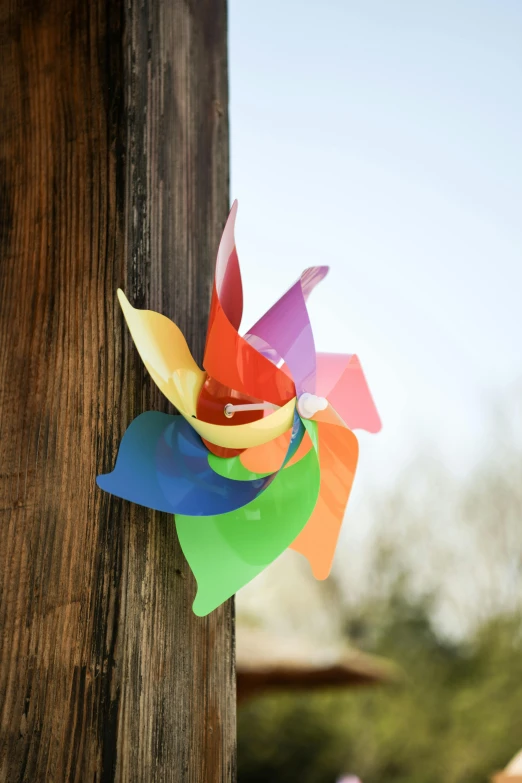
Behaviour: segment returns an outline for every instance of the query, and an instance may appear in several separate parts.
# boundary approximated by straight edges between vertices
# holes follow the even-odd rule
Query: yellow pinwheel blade
[[[150,375],[160,390],[203,439],[219,446],[234,449],[243,449],[261,445],[278,437],[291,428],[295,406],[295,398],[268,416],[254,422],[232,426],[213,424],[196,418],[196,406],[199,393],[207,375],[194,361],[182,332],[170,319],[153,311],[135,309],[129,302],[123,292],[119,288],[118,298],[135,345]]]

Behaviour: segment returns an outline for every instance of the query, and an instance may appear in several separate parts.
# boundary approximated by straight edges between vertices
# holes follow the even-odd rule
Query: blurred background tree
[[[356,773],[364,783],[486,783],[522,745],[522,452],[518,435],[520,419],[518,406],[507,406],[505,422],[495,418],[489,453],[467,476],[450,475],[434,460],[420,460],[373,509],[372,523],[350,553],[345,540],[337,559],[335,575],[323,583],[314,583],[301,564],[285,579],[288,563],[266,577],[278,586],[279,599],[286,595],[290,608],[286,621],[294,623],[300,605],[307,615],[306,626],[350,640],[366,651],[393,659],[405,673],[399,684],[369,690],[265,697],[246,704],[239,713],[239,783],[291,783],[333,783],[341,774]],[[296,574],[315,596],[311,601],[296,582]],[[284,612],[279,611],[279,623],[284,624]]]

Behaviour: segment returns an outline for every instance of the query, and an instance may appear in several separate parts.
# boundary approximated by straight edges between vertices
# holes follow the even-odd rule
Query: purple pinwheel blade
[[[320,266],[307,268],[298,280],[267,312],[249,331],[245,338],[249,342],[261,353],[269,358],[275,363],[283,359],[295,384],[298,397],[304,391],[314,393],[316,381],[316,364],[314,339],[306,305],[306,301],[313,288],[328,274],[328,266]]]

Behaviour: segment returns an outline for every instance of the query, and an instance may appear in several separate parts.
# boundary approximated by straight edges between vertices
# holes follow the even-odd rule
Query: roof
[[[241,627],[237,628],[237,647],[236,660],[238,701],[267,690],[302,690],[373,685],[398,679],[398,670],[390,662],[361,652],[353,648],[336,648],[318,644],[314,645],[297,637],[282,637],[257,628]]]
[[[511,761],[503,772],[499,773],[493,777],[493,783],[522,783],[522,751],[520,751]]]

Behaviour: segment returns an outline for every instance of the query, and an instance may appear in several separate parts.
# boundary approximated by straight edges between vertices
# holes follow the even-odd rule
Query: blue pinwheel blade
[[[276,474],[240,481],[228,478],[211,469],[208,459],[209,452],[199,436],[183,417],[156,412],[146,412],[137,417],[129,426],[122,439],[115,467],[112,473],[98,476],[97,483],[101,489],[122,498],[153,509],[170,513],[194,516],[208,516],[230,512],[250,503],[272,482]],[[294,452],[304,433],[303,427],[294,427],[286,461]]]

